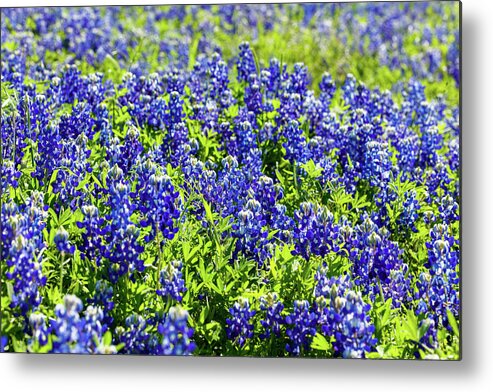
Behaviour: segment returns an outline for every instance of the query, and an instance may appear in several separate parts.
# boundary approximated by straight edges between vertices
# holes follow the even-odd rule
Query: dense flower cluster
[[[360,294],[352,290],[352,284],[347,275],[337,278],[333,277],[328,279],[324,271],[318,271],[315,277],[317,284],[315,289],[315,293],[321,328],[322,333],[327,336],[334,336],[333,348],[336,355],[346,358],[364,358],[366,353],[370,351],[376,345],[377,341],[373,336],[374,329],[369,316],[370,305],[365,303]]]
[[[34,191],[24,206],[18,206],[13,202],[2,204],[2,251],[1,256],[6,266],[6,278],[12,285],[12,294],[10,307],[26,316],[30,310],[36,310],[42,300],[39,289],[46,284],[46,278],[42,272],[42,252],[46,247],[42,232],[46,224],[47,214],[43,201],[44,195],[40,192]]]
[[[172,262],[164,269],[160,271],[160,281],[162,288],[156,291],[158,295],[165,297],[169,297],[179,302],[182,300],[182,293],[186,291],[185,282],[183,278],[182,271],[182,262],[176,260]]]
[[[302,353],[303,350],[309,350],[310,345],[312,338],[316,335],[317,314],[312,310],[308,301],[304,300],[297,300],[294,304],[294,308],[292,313],[286,316],[285,320],[287,325],[286,335],[287,335],[291,343],[286,344],[286,349],[290,354],[298,356]]]
[[[48,344],[48,335],[50,335],[51,347],[49,352],[58,353],[97,354],[107,354],[116,353],[116,348],[112,345],[106,345],[103,339],[103,335],[104,331],[101,322],[104,316],[101,308],[89,305],[85,310],[82,318],[80,314],[83,308],[82,301],[77,297],[73,295],[66,295],[63,304],[58,304],[55,309],[55,313],[56,319],[51,320],[48,327],[45,322],[45,316],[42,314],[32,314],[30,318],[33,339],[39,345],[43,346]]]
[[[419,349],[449,358],[459,355],[456,323],[460,323],[460,208],[459,11],[456,4],[423,2],[398,4],[287,4],[202,6],[2,9],[1,206],[2,332],[0,351],[28,350],[35,352],[143,354],[150,355],[279,355],[356,358],[408,356]]]
[[[456,271],[459,260],[459,255],[456,249],[456,240],[449,233],[449,226],[442,224],[436,224],[430,232],[430,241],[426,243],[428,250],[427,272],[422,272],[419,277],[417,288],[416,296],[419,301],[417,312],[419,314],[423,313],[433,320],[435,326],[443,325],[450,328],[447,313],[448,310],[456,317],[458,317],[459,311],[459,293],[457,289],[457,285],[459,281],[459,277]]]
[[[285,306],[280,302],[276,293],[269,293],[267,296],[261,297],[260,302],[261,300],[260,309],[266,312],[265,319],[260,321],[262,325],[265,329],[265,333],[260,334],[260,338],[264,339],[269,338],[272,334],[279,337],[280,335],[280,328],[283,323],[284,325],[284,319],[281,314]]]
[[[157,355],[190,355],[195,349],[195,344],[191,339],[193,335],[193,329],[187,325],[188,317],[188,312],[182,308],[176,307],[172,307],[164,320],[159,324],[157,329],[159,334],[162,336],[162,340],[157,350]]]
[[[247,299],[243,298],[236,302],[229,310],[231,317],[226,319],[226,331],[228,339],[230,339],[236,344],[241,347],[245,345],[246,341],[253,336],[253,325],[250,320],[254,316],[256,312],[250,309],[250,305]]]
[[[334,218],[332,213],[326,208],[319,206],[315,206],[309,202],[303,202],[300,206],[300,210],[295,212],[295,219],[298,224],[294,231],[294,236],[296,240],[296,246],[294,254],[299,254],[308,260],[312,254],[323,257],[330,252],[339,252],[339,243],[338,239],[339,233],[339,229],[338,225],[334,223]]]

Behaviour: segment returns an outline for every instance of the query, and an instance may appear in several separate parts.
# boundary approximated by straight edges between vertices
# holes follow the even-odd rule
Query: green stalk
[[[64,293],[63,292],[63,285],[64,271],[63,271],[65,259],[65,252],[63,251],[60,253],[62,254],[60,266],[60,279],[59,286],[60,294]]]

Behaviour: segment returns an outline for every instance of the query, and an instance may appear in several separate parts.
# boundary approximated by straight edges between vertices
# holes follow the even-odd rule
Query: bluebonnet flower
[[[323,112],[320,121],[316,127],[315,130],[316,135],[320,137],[324,152],[325,153],[330,151],[336,141],[336,138],[338,134],[338,131],[341,125],[337,117],[334,113],[330,112]]]
[[[282,84],[288,77],[286,70],[286,64],[281,65],[281,62],[276,58],[271,58],[269,62],[269,67],[265,70],[269,73],[264,73],[262,78],[262,82],[266,89],[266,94],[267,98],[272,98],[279,97],[282,92]]]
[[[278,210],[277,207],[277,202],[283,198],[283,191],[279,184],[274,184],[274,181],[269,176],[261,175],[256,184],[255,190],[253,190],[254,197],[260,204],[263,210],[264,215],[267,225],[275,224]]]
[[[292,120],[283,128],[282,133],[285,141],[282,146],[286,149],[286,159],[290,161],[291,163],[295,162],[304,163],[309,159],[306,139],[303,130],[299,126],[298,121]]]
[[[147,123],[155,130],[164,130],[170,121],[169,117],[168,106],[164,98],[158,97],[152,101],[147,97],[145,95],[142,101],[145,103],[148,103],[149,108],[149,112],[147,118]]]
[[[347,290],[352,289],[353,285],[350,279],[349,275],[343,275],[339,277],[334,277],[328,278],[327,273],[327,267],[318,269],[314,276],[315,283],[314,294],[314,298],[325,297],[323,298],[334,300],[336,295],[343,295]]]
[[[129,186],[122,182],[118,182],[110,186],[110,195],[108,204],[111,208],[111,214],[108,218],[110,219],[106,237],[107,245],[104,250],[103,255],[110,262],[107,268],[108,275],[111,282],[115,283],[120,277],[129,273],[132,279],[135,271],[143,272],[144,268],[143,261],[140,259],[140,255],[143,251],[143,247],[138,243],[139,229],[129,220],[136,206],[131,202]],[[116,176],[122,176],[121,169],[114,170]]]
[[[34,85],[24,87],[24,94],[21,94],[17,108],[18,116],[14,113],[11,119],[12,123],[16,125],[15,134],[15,143],[11,144],[17,148],[16,156],[17,156],[16,164],[20,163],[20,159],[23,155],[22,149],[26,146],[23,139],[26,137],[36,142],[38,132],[48,126],[49,122],[53,117],[53,113],[50,109],[50,102],[46,95],[38,94]]]
[[[443,138],[436,127],[423,127],[422,130],[421,144],[420,151],[420,163],[422,168],[428,167],[434,167],[438,162],[438,152],[441,148],[443,143]]]
[[[332,77],[328,72],[323,73],[321,82],[319,83],[319,87],[321,92],[320,95],[320,99],[324,106],[326,107],[330,106],[333,97],[336,90],[336,86],[334,81],[333,81]]]
[[[310,126],[310,130],[313,129],[315,130],[320,127],[324,119],[329,116],[328,112],[329,108],[325,107],[321,99],[316,98],[313,91],[308,91],[304,99],[303,104],[303,110],[306,117]]]
[[[245,93],[244,100],[245,104],[249,111],[251,111],[257,114],[261,113],[264,108],[263,104],[261,87],[260,83],[256,74],[252,74],[248,76],[248,83],[245,89]]]
[[[208,58],[199,58],[192,71],[190,77],[189,85],[191,89],[193,101],[201,102],[207,97],[215,101],[222,108],[226,108],[234,103],[234,99],[228,86],[229,84],[228,66],[219,53],[215,52]]]
[[[400,226],[404,228],[412,231],[417,233],[417,229],[415,224],[419,216],[418,213],[421,207],[416,197],[416,191],[411,190],[405,192],[403,196],[403,209],[397,221]]]
[[[161,344],[157,348],[157,355],[191,355],[196,347],[195,343],[192,340],[194,330],[187,325],[189,316],[187,311],[180,307],[171,307],[165,319],[159,324],[157,329],[162,338]]]
[[[185,83],[186,83],[185,76],[180,72],[178,68],[174,67],[165,73],[163,77],[163,81],[166,87],[166,91],[169,93],[175,91],[181,95],[184,91]]]
[[[188,135],[188,129],[185,123],[181,122],[171,126],[170,132],[169,153],[171,164],[176,167],[184,163],[188,155],[191,155],[192,149]]]
[[[373,337],[374,327],[370,322],[370,318],[368,312],[370,309],[370,305],[363,302],[361,294],[349,291],[344,298],[336,297],[334,310],[339,313],[338,327],[335,333],[334,351],[336,355],[340,355],[345,358],[364,358],[365,353],[371,351],[378,341]]]
[[[344,100],[347,105],[354,106],[355,104],[356,87],[357,83],[356,78],[351,74],[347,74],[343,86],[342,84],[342,88]]]
[[[364,358],[366,352],[370,352],[377,342],[373,337],[374,327],[371,323],[369,315],[370,306],[363,301],[360,293],[356,293],[352,288],[352,283],[347,275],[345,276],[327,278],[325,270],[319,270],[314,277],[317,283],[314,293],[317,299],[319,318],[318,322],[321,326],[321,330],[324,335],[334,337],[333,348],[336,356],[341,356],[345,358]]]
[[[122,76],[122,84],[118,87],[121,89],[126,89],[126,94],[117,98],[122,107],[127,107],[130,115],[134,118],[137,124],[141,126],[149,124],[155,128],[161,128],[164,124],[168,124],[168,118],[169,112],[166,103],[162,97],[164,91],[163,80],[157,73],[152,73],[147,77],[143,76],[139,77],[132,72],[128,72]]]
[[[305,96],[310,80],[307,68],[303,63],[294,63],[294,68],[286,87],[286,91],[289,93],[294,93],[299,94],[302,98]]]
[[[289,124],[290,120],[294,120],[298,121],[301,116],[303,107],[303,101],[301,96],[297,93],[290,93],[284,90],[280,97],[280,106],[277,112],[278,112],[277,123],[280,125],[284,125]]]
[[[92,168],[88,160],[91,153],[87,146],[88,140],[84,134],[80,134],[76,139],[67,140],[62,141],[61,147],[62,151],[58,163],[58,170],[55,179],[52,184],[54,193],[59,194],[54,207],[55,211],[59,211],[62,206],[69,206],[73,211],[82,203],[82,199],[88,188],[80,188],[79,184],[83,181],[87,174],[92,172]]]
[[[84,313],[84,317],[79,316],[83,308],[82,301],[74,295],[65,295],[63,304],[58,304],[55,308],[56,319],[51,321],[50,326],[50,333],[53,337],[52,343],[53,345],[51,352],[58,353],[75,353],[84,354],[89,353],[93,354],[98,353],[116,353],[116,348],[111,345],[108,347],[103,346],[103,328],[101,322],[103,315],[101,308],[96,308],[92,306],[88,306]]]
[[[226,319],[226,332],[228,339],[240,347],[244,346],[247,340],[253,337],[253,324],[251,319],[257,313],[253,310],[250,310],[250,305],[247,299],[241,297],[229,310],[231,317]]]
[[[447,169],[447,166],[443,160],[439,159],[436,165],[432,168],[427,168],[423,173],[421,177],[420,181],[423,181],[426,186],[428,194],[427,202],[430,203],[433,198],[438,196],[438,191],[441,189],[448,193],[448,186],[452,180]]]
[[[23,87],[24,77],[26,73],[26,56],[22,53],[20,49],[16,49],[15,51],[7,52],[2,57],[3,62],[2,63],[2,77],[6,82],[11,82],[14,87],[19,90],[22,90]]]
[[[122,169],[125,174],[128,174],[134,163],[142,152],[143,151],[143,147],[139,139],[140,135],[140,131],[135,127],[131,126],[126,135],[123,141],[121,141],[116,137],[111,140],[107,153],[107,157],[110,164],[117,164]]]
[[[284,306],[279,300],[277,293],[268,293],[267,295],[260,298],[260,307],[261,311],[265,312],[265,318],[260,321],[261,325],[262,325],[266,331],[258,336],[262,339],[266,339],[274,335],[279,338],[280,334],[280,328],[285,322],[282,312],[284,308]]]
[[[419,328],[427,328],[425,334],[421,338],[419,342],[429,348],[433,348],[434,349],[438,348],[438,341],[436,325],[434,319],[431,317],[426,317],[425,319],[421,320],[419,324]]]
[[[20,98],[17,110],[19,113],[15,112],[11,115],[2,115],[0,121],[1,126],[0,133],[2,144],[2,158],[9,161],[9,165],[14,173],[16,178],[14,179],[10,179],[7,172],[2,171],[2,182],[10,182],[9,180],[13,181],[21,175],[20,171],[16,170],[22,162],[24,155],[24,150],[27,146],[27,140],[29,137],[30,131],[29,126],[30,112],[26,112],[29,108],[30,98],[27,94],[22,98]],[[27,118],[22,118],[23,113]],[[1,189],[7,189],[6,187]]]
[[[108,146],[111,138],[113,137],[113,123],[109,111],[108,107],[104,102],[93,109],[94,119],[94,134],[99,133],[99,139],[100,143],[104,146]]]
[[[392,297],[394,307],[399,307],[402,301],[406,301],[409,299],[410,281],[403,278],[407,271],[407,266],[402,259],[402,251],[397,244],[389,239],[390,233],[384,228],[379,228],[376,224],[370,217],[365,215],[362,223],[356,226],[355,231],[357,242],[353,242],[349,245],[358,251],[350,250],[350,258],[353,262],[352,268],[355,279],[355,283],[363,287],[363,293],[371,293],[373,299],[377,295],[383,295],[385,300]]]
[[[0,337],[0,353],[6,352],[6,348],[8,345],[8,337],[4,335]]]
[[[449,160],[449,164],[450,168],[454,171],[459,169],[460,161],[460,153],[459,151],[460,147],[458,138],[452,138],[448,144],[448,149],[447,156]]]
[[[81,75],[81,71],[77,69],[76,65],[66,65],[63,70],[61,77],[56,79],[52,81],[52,85],[49,87],[52,89],[52,93],[55,93],[55,99],[62,103],[72,103],[79,98],[81,93],[84,91],[82,79]]]
[[[450,224],[455,221],[459,220],[458,207],[459,209],[458,203],[454,200],[450,194],[446,194],[440,199],[438,207],[439,215],[442,222],[446,224]]]
[[[233,223],[231,236],[237,239],[233,253],[233,260],[237,259],[239,254],[247,258],[253,258],[261,267],[270,255],[268,248],[268,242],[267,238],[268,232],[260,203],[254,199],[250,199],[238,214],[237,222]]]
[[[412,172],[415,166],[418,161],[419,147],[419,140],[417,135],[413,133],[399,137],[398,137],[395,143],[398,153],[397,155],[399,168],[402,172],[407,173]]]
[[[319,161],[317,162],[322,171],[319,181],[326,186],[330,186],[333,184],[344,184],[344,180],[341,177],[338,171],[337,163],[329,157],[324,157]],[[349,185],[348,193],[354,193],[354,189]],[[351,182],[351,180],[348,181]]]
[[[196,192],[202,194],[205,200],[209,203],[219,202],[221,200],[218,200],[221,190],[220,185],[217,181],[217,175],[215,171],[208,169],[205,164],[191,155],[185,162],[182,168],[185,179],[184,189],[188,192]],[[203,203],[199,201],[192,201],[187,210],[200,217],[205,216],[205,211]]]
[[[83,85],[81,92],[83,98],[93,109],[100,105],[106,97],[107,93],[111,91],[112,87],[113,87],[111,81],[103,82],[104,75],[99,72],[97,73],[91,74],[82,77],[82,81]]]
[[[12,282],[13,291],[10,306],[24,316],[31,310],[37,309],[41,302],[40,288],[46,284],[46,278],[42,273],[41,263],[42,259],[41,255],[46,246],[43,240],[43,230],[46,224],[47,214],[43,203],[44,193],[34,191],[27,200],[25,206],[18,207],[14,202],[9,202],[2,205],[2,258],[6,263],[6,279]]]
[[[423,220],[427,225],[431,225],[435,223],[436,219],[436,217],[433,211],[424,211],[423,214]]]
[[[428,259],[424,266],[429,270],[420,274],[417,286],[416,298],[419,302],[416,313],[420,314],[424,313],[433,318],[437,327],[442,326],[449,327],[447,315],[447,309],[456,317],[458,317],[459,311],[459,297],[458,286],[459,280],[456,268],[459,262],[459,255],[455,247],[457,241],[449,234],[449,227],[444,224],[436,224],[430,232],[431,240],[426,243],[428,250]]]
[[[117,327],[116,332],[118,342],[124,344],[124,346],[119,353],[124,354],[151,354],[149,343],[151,339],[151,335],[147,330],[147,321],[140,315],[132,314],[125,319],[125,328],[121,327]]]
[[[318,319],[316,313],[311,309],[308,301],[304,300],[296,300],[294,303],[294,307],[293,312],[287,315],[285,319],[286,325],[286,333],[290,341],[286,346],[286,349],[291,355],[298,356],[304,351],[309,351],[312,340],[316,333],[317,319]]]
[[[252,51],[248,42],[242,42],[239,47],[240,52],[236,63],[237,67],[237,80],[241,82],[242,81],[247,81],[249,76],[253,73],[253,74],[257,73],[254,56]]]
[[[108,327],[112,325],[113,321],[113,317],[111,317],[110,313],[114,308],[115,305],[114,300],[113,288],[107,281],[103,280],[97,280],[95,287],[95,293],[93,297],[88,299],[88,304],[101,308],[103,311],[104,316],[101,322],[103,327],[104,333]]]
[[[104,247],[103,240],[106,230],[103,226],[104,222],[104,218],[100,217],[98,208],[93,205],[84,205],[81,209],[84,216],[83,222],[76,222],[79,229],[84,229],[82,236],[82,243],[78,247],[81,253],[81,257],[89,260],[93,262],[98,266],[101,264],[102,254]]]
[[[274,109],[271,105],[272,101],[272,95],[269,90],[269,86],[271,82],[271,76],[272,76],[269,70],[264,68],[265,69],[261,69],[259,77],[259,81],[262,88],[263,93],[263,97],[267,100],[265,101],[270,104],[269,106],[270,110],[267,111],[270,111]]]
[[[223,217],[239,213],[243,207],[247,197],[249,186],[246,175],[243,170],[239,168],[238,162],[236,158],[232,156],[228,156],[222,160],[223,169],[219,171],[217,181],[220,188],[217,194],[212,196],[216,203],[217,209]]]
[[[242,111],[239,116],[235,120],[235,125],[233,129],[234,135],[231,141],[227,146],[228,153],[235,156],[238,160],[238,164],[244,164],[250,155],[253,149],[258,149],[257,137],[254,128],[255,121],[252,119],[253,113],[251,112]]]
[[[388,182],[389,182],[391,173],[391,165],[389,147],[387,143],[382,143],[374,141],[371,141],[366,144],[366,148],[364,156],[364,163],[362,169],[362,176],[369,181],[371,186],[385,187]]]
[[[425,89],[424,85],[419,81],[413,77],[405,87],[405,89],[402,93],[402,95],[405,99],[411,106],[412,110],[417,110],[422,102],[426,102]]]
[[[86,136],[90,140],[92,140],[94,135],[94,126],[95,122],[91,116],[91,109],[89,105],[82,103],[76,104],[70,114],[63,114],[60,118],[58,127],[61,137],[66,140],[73,139],[82,134]]]
[[[295,248],[293,254],[300,255],[308,260],[312,254],[319,256],[324,257],[330,252],[339,252],[338,240],[339,234],[339,227],[334,221],[333,215],[326,207],[312,204],[311,202],[302,202],[299,210],[295,211],[295,219],[296,225],[294,230]]]
[[[169,297],[176,301],[181,302],[182,298],[182,294],[187,290],[185,286],[185,282],[183,278],[182,269],[183,265],[181,261],[175,260],[168,264],[164,269],[160,271],[160,283],[162,288],[155,290],[157,294],[164,297]]]
[[[181,98],[179,93],[175,91],[170,93],[170,98],[168,106],[169,108],[168,127],[173,125],[182,122],[185,116],[183,112],[183,107],[182,109],[183,102]]]
[[[40,186],[44,185],[46,181],[50,178],[53,172],[57,167],[62,157],[62,139],[56,124],[52,124],[45,128],[40,128],[40,131],[38,135],[38,155],[35,160],[36,168],[31,174],[32,177],[38,179]]]
[[[75,250],[75,246],[71,245],[69,241],[69,235],[67,231],[62,227],[61,226],[55,235],[54,240],[54,241],[57,248],[60,252],[64,253],[73,254]]]
[[[46,316],[41,313],[32,313],[29,317],[29,322],[32,330],[32,334],[31,345],[35,342],[40,346],[44,346],[48,343],[49,331],[46,325]]]
[[[336,132],[335,138],[336,140],[336,146],[339,150],[338,155],[341,164],[346,172],[348,166],[353,165],[358,175],[362,168],[366,163],[365,157],[368,153],[368,143],[377,141],[382,136],[382,128],[380,123],[370,116],[369,112],[364,108],[357,108],[349,111],[346,125],[340,127]],[[383,151],[383,145],[378,145],[372,144],[370,146]],[[381,173],[387,172],[387,165],[384,158],[384,168]]]
[[[14,162],[10,160],[3,159],[1,168],[1,172],[0,185],[3,193],[10,186],[17,188],[18,186],[18,180],[22,174],[19,170],[16,170]]]
[[[81,331],[79,329],[81,325],[80,312],[82,311],[83,307],[82,301],[77,297],[73,295],[66,295],[64,298],[64,304],[58,304],[55,309],[56,320],[51,323],[51,328],[52,332],[56,337],[53,343],[53,352],[65,353],[72,352],[83,352],[85,348],[85,344],[79,335]],[[76,345],[78,347],[71,347]]]
[[[247,154],[243,161],[243,168],[247,175],[247,181],[250,183],[255,182],[262,174],[262,168],[263,164],[262,157],[262,153],[261,149],[257,148],[252,148]]]
[[[139,181],[139,203],[138,208],[144,217],[141,221],[141,225],[144,227],[150,226],[150,232],[146,237],[146,241],[152,241],[156,236],[159,231],[162,235],[164,240],[172,240],[178,229],[176,222],[180,215],[180,204],[179,193],[175,191],[170,178],[166,175],[152,174],[147,180],[147,172],[144,176],[140,176]]]
[[[458,33],[456,33],[454,41],[450,45],[448,49],[446,57],[447,57],[447,70],[449,74],[453,77],[455,81],[457,86],[459,86],[460,80],[460,57],[459,52],[460,54],[459,45],[460,39]]]

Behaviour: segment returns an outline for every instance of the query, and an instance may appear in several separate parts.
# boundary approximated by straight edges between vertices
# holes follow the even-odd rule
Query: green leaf
[[[276,169],[275,173],[282,186],[285,187],[285,179],[284,177],[279,170]]]
[[[103,344],[106,346],[110,346],[112,342],[112,336],[110,331],[108,331],[104,334],[103,339]]]
[[[13,292],[13,286],[11,281],[5,281],[5,284],[7,288],[7,289],[8,296],[11,300],[13,295],[14,290]]]
[[[207,306],[204,306],[201,311],[200,313],[199,320],[201,324],[204,324],[206,320],[209,313],[209,310]]]
[[[202,197],[202,199],[205,211],[206,211],[206,216],[209,221],[209,222],[213,224],[214,222],[212,211],[209,203]]]
[[[319,333],[317,333],[313,339],[312,343],[311,344],[311,348],[312,348],[316,350],[327,351],[330,349],[330,345],[327,341],[324,336]]]
[[[196,36],[193,40],[190,46],[189,51],[189,57],[188,70],[192,70],[195,64],[198,50],[198,46],[200,41],[200,37]]]
[[[315,179],[321,176],[323,171],[323,169],[319,166],[312,160],[312,159],[305,163],[300,166],[307,172],[308,177]]]
[[[391,309],[392,303],[392,298],[389,298],[386,302],[384,306],[385,308],[384,314],[382,315],[381,320],[382,326],[385,326],[389,320],[390,318]]]
[[[452,329],[455,335],[455,336],[459,337],[460,334],[456,319],[455,318],[451,311],[447,309],[447,318]]]
[[[411,309],[407,311],[406,318],[403,327],[404,330],[407,335],[408,339],[415,341],[419,341],[418,321],[417,318],[412,310]]]

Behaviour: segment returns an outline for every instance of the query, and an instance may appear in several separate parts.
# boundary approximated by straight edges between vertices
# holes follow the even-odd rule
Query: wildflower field
[[[1,9],[1,352],[343,358],[460,359],[460,249],[459,2],[419,2],[413,3],[308,4]]]

